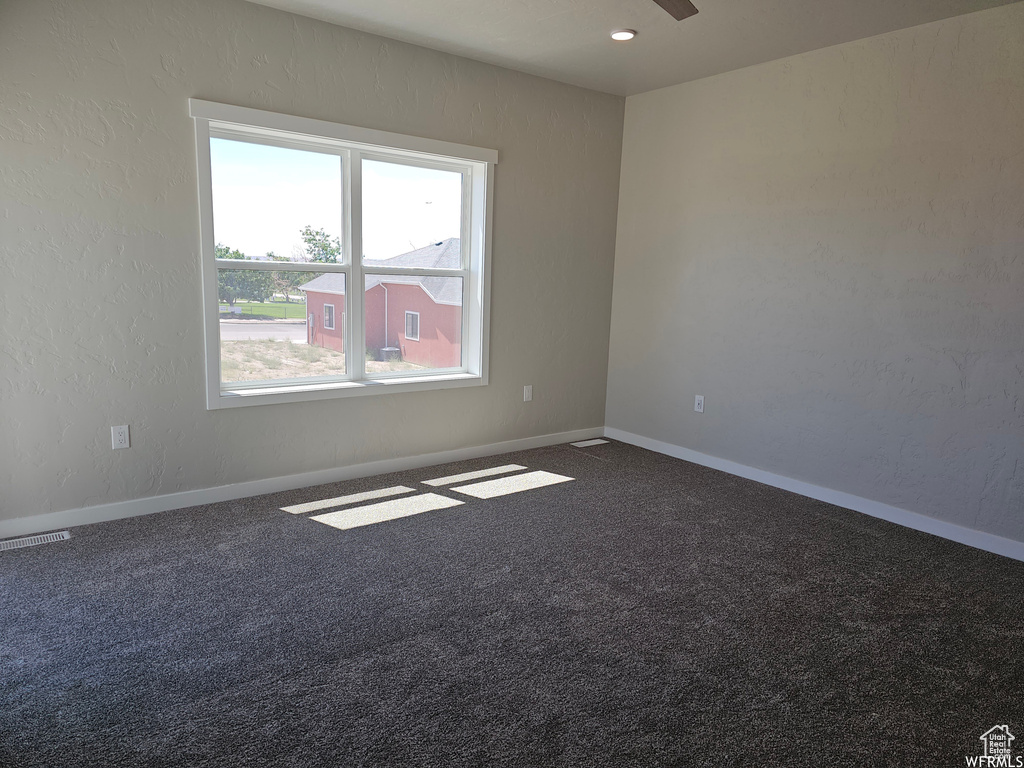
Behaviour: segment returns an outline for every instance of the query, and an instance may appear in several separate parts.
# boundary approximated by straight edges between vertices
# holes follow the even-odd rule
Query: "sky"
[[[340,238],[342,233],[341,199],[342,159],[335,155],[214,138],[211,147],[215,241],[246,253],[250,257],[263,257],[268,252],[299,260],[305,251],[300,232],[306,224]],[[363,160],[363,253],[369,258],[386,259],[447,238],[460,236],[461,208],[461,174],[386,162]]]

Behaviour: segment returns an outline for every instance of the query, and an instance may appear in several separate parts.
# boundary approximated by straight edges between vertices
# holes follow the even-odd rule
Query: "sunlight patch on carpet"
[[[436,487],[496,475],[527,469],[525,466],[513,464],[496,467],[423,481],[424,484]]]
[[[481,499],[487,499],[511,494],[574,480],[574,478],[544,471],[536,471],[509,477],[503,478],[452,488],[451,490]]]
[[[365,526],[400,518],[460,505],[465,502],[430,493],[376,503],[311,517],[311,519],[342,530]]]
[[[291,506],[281,507],[282,511],[294,514],[299,514],[368,501],[413,492],[414,489],[403,486],[395,486],[382,489],[315,501]]]

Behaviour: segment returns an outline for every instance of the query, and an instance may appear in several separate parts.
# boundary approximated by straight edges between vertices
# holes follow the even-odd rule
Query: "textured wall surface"
[[[616,257],[607,413],[608,426],[1018,540],[1024,536],[1024,4],[1016,4],[803,55],[627,99]],[[693,413],[694,394],[706,395],[706,413]]]
[[[313,21],[237,0],[5,0],[0,9],[0,520],[134,498],[602,425],[624,100]],[[195,150],[188,96],[497,149],[492,275],[491,382],[488,387],[214,411],[205,410]],[[111,451],[109,426],[130,423],[132,449]],[[534,384],[534,402],[522,403],[522,385]]]

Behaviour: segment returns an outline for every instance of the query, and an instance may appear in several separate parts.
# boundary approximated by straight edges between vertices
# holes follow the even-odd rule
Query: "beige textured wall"
[[[623,100],[232,0],[7,0],[0,4],[0,480],[1,519],[602,425],[603,421]],[[194,138],[186,101],[189,96],[498,149],[494,219],[490,386],[478,388],[216,411],[205,411]],[[112,452],[108,427],[131,424],[132,449]],[[534,384],[534,402],[522,403],[522,385]]]
[[[627,99],[613,301],[607,425],[665,442],[1003,536],[1024,538],[1024,6],[1017,4],[843,45]],[[706,395],[706,413],[693,413],[693,395]]]

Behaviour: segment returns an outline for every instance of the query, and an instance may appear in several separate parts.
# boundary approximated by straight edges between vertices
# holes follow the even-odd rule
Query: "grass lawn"
[[[306,304],[302,301],[285,302],[281,301],[265,302],[238,302],[234,305],[234,310],[241,310],[241,315],[234,315],[231,311],[231,307],[224,303],[220,303],[220,312],[222,316],[229,317],[234,316],[244,318],[255,318],[259,317],[281,319],[306,319]]]

